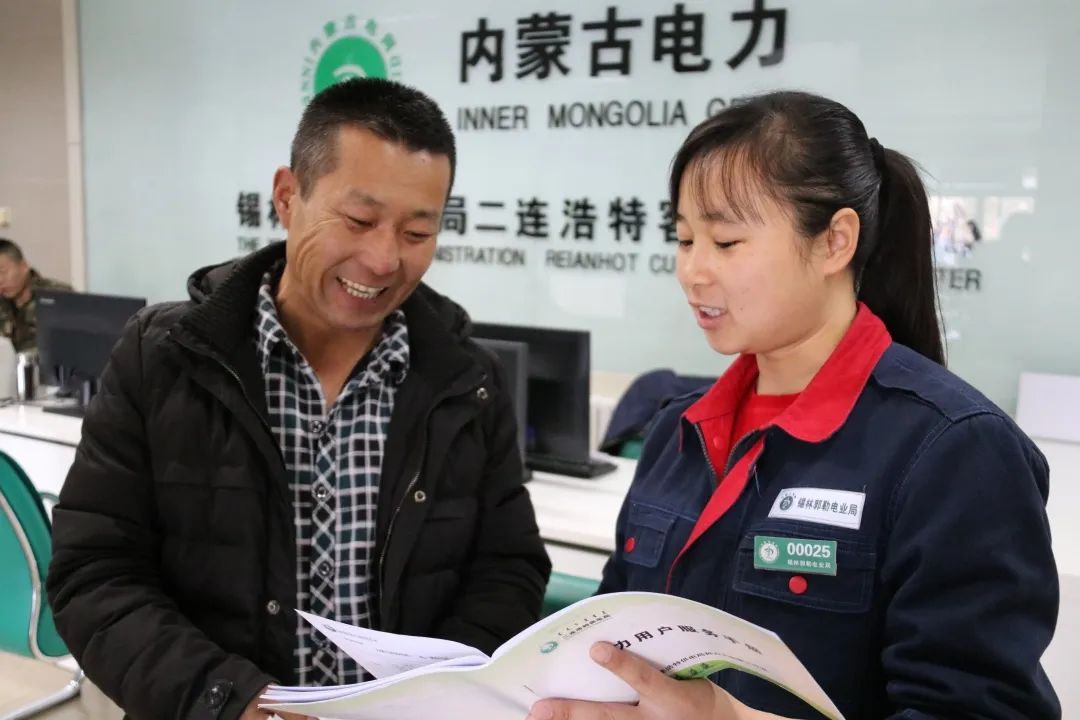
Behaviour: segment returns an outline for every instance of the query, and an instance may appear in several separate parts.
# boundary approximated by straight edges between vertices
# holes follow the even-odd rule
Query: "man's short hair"
[[[335,169],[338,132],[344,126],[365,129],[384,139],[401,145],[413,152],[426,152],[449,157],[452,186],[456,165],[456,153],[454,136],[446,117],[431,98],[417,90],[390,80],[357,78],[336,84],[320,92],[305,109],[292,143],[290,165],[299,182],[301,197],[307,198],[319,178]]]
[[[20,247],[14,242],[4,238],[0,238],[0,255],[8,256],[9,257],[16,262],[22,262],[24,259],[24,255]]]

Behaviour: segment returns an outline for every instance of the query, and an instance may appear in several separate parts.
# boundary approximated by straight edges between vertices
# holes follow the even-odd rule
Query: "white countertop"
[[[604,457],[619,466],[615,472],[593,479],[583,479],[537,472],[527,486],[533,501],[542,537],[546,540],[606,554],[614,549],[614,532],[617,515],[632,480],[637,461]],[[0,408],[0,434],[76,447],[81,436],[81,418],[44,412],[40,405],[11,405]],[[53,478],[51,472],[49,487],[62,478]],[[25,465],[29,459],[24,456],[21,460]]]
[[[532,498],[542,538],[548,541],[606,554],[614,550],[614,534],[616,518],[634,476],[637,461],[607,457],[619,466],[615,472],[595,479],[583,479],[538,472],[526,486]],[[1080,574],[1080,526],[1073,522],[1080,512],[1080,444],[1044,441],[1037,442],[1051,463],[1051,489],[1048,509],[1060,573]],[[0,434],[76,448],[81,436],[81,418],[43,412],[41,405],[8,405],[0,408]],[[56,483],[55,471],[50,473],[50,486]],[[22,457],[24,465],[30,458]]]
[[[41,405],[11,405],[0,407],[0,432],[32,439],[77,446],[81,437],[81,418],[44,412]]]
[[[605,457],[619,467],[615,472],[593,479],[583,479],[537,472],[527,485],[536,513],[538,525],[544,540],[571,545],[609,554],[615,547],[614,535],[617,516],[634,476],[637,465],[635,460]]]
[[[1076,522],[1080,514],[1080,443],[1036,439],[1036,443],[1047,459],[1050,470],[1049,497],[1047,507],[1054,550],[1059,572],[1080,576],[1080,523]]]

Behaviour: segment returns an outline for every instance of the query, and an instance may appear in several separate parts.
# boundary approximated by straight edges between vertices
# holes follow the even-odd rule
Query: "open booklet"
[[[674,678],[693,680],[731,667],[768,680],[796,695],[830,719],[843,720],[841,713],[778,635],[712,607],[679,597],[652,593],[628,592],[590,597],[545,618],[503,644],[490,658],[478,650],[452,641],[392,634],[346,625],[303,613],[303,617],[376,679],[352,685],[314,688],[272,686],[264,696],[263,708],[338,720],[459,720],[523,720],[534,702],[548,697],[614,702],[635,702],[638,696],[628,685],[590,659],[589,648],[599,640],[622,646]]]

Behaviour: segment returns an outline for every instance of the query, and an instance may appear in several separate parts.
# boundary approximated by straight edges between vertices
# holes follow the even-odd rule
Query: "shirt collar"
[[[284,342],[292,349],[292,344],[280,321],[273,293],[275,282],[275,274],[273,270],[265,274],[258,292],[255,317],[256,331],[256,346],[257,354],[264,376],[269,370],[270,358],[275,348],[279,343]]]
[[[397,309],[387,317],[380,340],[359,365],[349,384],[359,380],[379,380],[385,376],[394,386],[400,385],[407,375],[410,363],[409,337],[406,317],[402,309]],[[302,356],[292,342],[280,321],[274,297],[274,288],[281,272],[279,265],[265,274],[258,292],[255,318],[256,326],[256,351],[264,375],[269,372],[270,357],[279,343],[284,343],[298,358]]]
[[[406,317],[402,310],[398,309],[391,313],[385,321],[382,335],[379,341],[369,354],[364,363],[365,373],[371,373],[373,379],[387,378],[394,386],[400,385],[406,378],[409,368],[410,355]]]
[[[772,423],[797,439],[813,443],[822,442],[837,432],[849,416],[880,358],[893,342],[883,322],[865,304],[859,303],[854,321],[833,353],[796,400]],[[757,379],[758,369],[754,355],[741,355],[709,390],[684,413],[683,419],[694,424],[735,413],[740,403]]]

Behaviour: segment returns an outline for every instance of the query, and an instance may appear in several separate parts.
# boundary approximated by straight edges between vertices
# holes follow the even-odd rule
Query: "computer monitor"
[[[526,479],[531,475],[525,463],[528,396],[528,347],[527,343],[484,338],[475,338],[476,342],[494,355],[502,366],[505,377],[507,390],[514,408],[517,423],[518,441],[523,467],[526,471],[525,475]]]
[[[615,469],[613,464],[592,459],[589,445],[590,397],[590,336],[587,331],[541,328],[483,323],[476,323],[473,330],[473,337],[523,343],[528,347],[527,416],[525,448],[527,465],[536,470],[580,477],[595,477]]]
[[[54,290],[39,290],[35,292],[36,303],[38,355],[42,383],[59,384],[63,388],[75,391],[79,403],[74,407],[47,407],[46,411],[81,416],[90,400],[97,390],[98,381],[129,318],[146,304],[146,299],[91,294]]]

